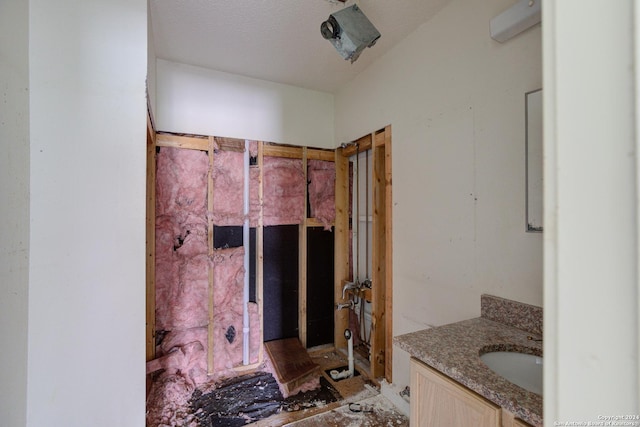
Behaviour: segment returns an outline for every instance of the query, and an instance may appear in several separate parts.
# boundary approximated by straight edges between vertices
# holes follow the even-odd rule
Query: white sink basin
[[[481,355],[480,358],[491,370],[513,383],[527,390],[537,394],[542,395],[543,357],[528,354],[513,352],[490,352]]]

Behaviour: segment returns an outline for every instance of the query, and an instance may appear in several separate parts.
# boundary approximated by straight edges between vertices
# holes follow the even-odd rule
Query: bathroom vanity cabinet
[[[512,414],[416,359],[411,358],[411,427],[465,426],[492,427],[530,427],[530,425],[520,420],[514,418]]]

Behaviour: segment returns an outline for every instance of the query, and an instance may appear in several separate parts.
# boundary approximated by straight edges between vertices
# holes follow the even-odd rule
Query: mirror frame
[[[539,89],[525,93],[525,118],[526,122],[525,141],[526,175],[526,232],[542,232],[544,227],[543,220],[543,134],[542,111],[542,89]]]

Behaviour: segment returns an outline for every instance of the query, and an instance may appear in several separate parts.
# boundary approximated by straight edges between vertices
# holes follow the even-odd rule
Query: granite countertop
[[[441,372],[499,406],[506,409],[517,417],[535,426],[543,426],[542,410],[543,400],[542,396],[528,391],[512,383],[490,370],[479,358],[480,354],[495,351],[514,351],[542,356],[542,341],[528,340],[529,336],[538,339],[543,338],[538,334],[491,320],[485,316],[394,337],[394,343],[417,359]]]

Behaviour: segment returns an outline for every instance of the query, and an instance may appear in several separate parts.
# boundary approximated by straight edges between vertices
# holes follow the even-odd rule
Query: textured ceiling
[[[158,58],[275,82],[333,93],[420,25],[429,19],[450,0],[360,0],[354,1],[383,35],[372,48],[367,48],[353,65],[341,57],[329,41],[323,39],[320,33],[320,25],[332,13],[354,4],[353,0],[343,3],[332,0],[150,0],[150,12],[155,50]]]

